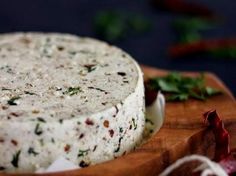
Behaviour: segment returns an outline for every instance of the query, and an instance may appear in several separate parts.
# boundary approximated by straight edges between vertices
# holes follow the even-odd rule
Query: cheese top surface
[[[102,42],[87,38],[82,38],[72,35],[33,33],[17,33],[13,34],[8,34],[0,35],[0,120],[29,120],[40,117],[47,120],[54,119],[69,119],[75,117],[91,114],[102,111],[121,102],[135,90],[140,75],[140,71],[135,62],[129,55],[117,48]]]

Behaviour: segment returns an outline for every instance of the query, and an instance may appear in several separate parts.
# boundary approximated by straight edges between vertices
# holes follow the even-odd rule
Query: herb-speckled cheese
[[[22,33],[0,35],[0,157],[0,170],[6,172],[14,171],[18,172],[22,171],[30,172],[42,167],[47,167],[61,155],[81,167],[85,167],[94,164],[112,159],[124,154],[134,148],[141,140],[145,122],[144,115],[144,93],[142,73],[135,61],[126,53],[115,47],[93,39],[76,37],[72,35],[62,34]]]

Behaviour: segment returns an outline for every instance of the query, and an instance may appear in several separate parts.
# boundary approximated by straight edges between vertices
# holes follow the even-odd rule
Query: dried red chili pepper
[[[169,48],[168,53],[169,53],[171,57],[176,58],[185,56],[190,55],[207,52],[223,49],[228,48],[236,48],[236,38],[233,38],[229,39],[214,39],[202,40],[190,43],[182,44],[177,44]]]
[[[216,110],[212,110],[205,113],[203,114],[205,123],[208,123],[213,132],[215,136],[215,142],[216,144],[215,149],[215,153],[214,160],[218,162],[227,173],[227,174],[231,175],[235,175],[236,173],[236,149],[232,149],[230,152],[229,140],[230,142],[230,137],[228,132],[224,127],[224,125],[222,121],[216,112]]]
[[[172,12],[185,14],[204,17],[210,18],[214,17],[214,13],[207,7],[203,5],[196,3],[188,2],[181,0],[151,0],[151,4],[155,7],[162,10],[167,10]]]
[[[224,127],[224,125],[222,121],[219,117],[215,110],[214,110],[204,113],[204,117],[205,123],[209,123],[209,127],[213,129],[212,130],[215,136],[215,143],[216,143],[214,160],[218,162],[219,161],[225,158],[229,155],[230,151],[229,144],[229,134]]]

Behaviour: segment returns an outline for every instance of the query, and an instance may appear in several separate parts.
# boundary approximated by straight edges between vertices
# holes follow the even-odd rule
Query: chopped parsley
[[[46,123],[45,119],[41,118],[42,117],[37,117],[37,119],[39,122]]]
[[[135,131],[137,128],[137,124],[134,118],[132,118],[132,121],[134,128]]]
[[[10,105],[17,105],[17,103],[15,101],[21,98],[20,96],[17,96],[13,97],[6,102]]]
[[[201,75],[197,77],[193,77],[183,76],[179,73],[175,72],[173,72],[163,77],[158,77],[152,78],[148,81],[147,86],[149,89],[154,90],[160,90],[167,95],[166,96],[167,101],[185,101],[191,98],[204,101],[205,100],[209,97],[215,95],[219,94],[222,92],[216,89],[205,85],[205,83],[204,74],[201,74]]]
[[[38,95],[34,93],[33,92],[25,91],[24,91],[25,94],[32,95]]]
[[[96,69],[96,65],[94,64],[88,64],[86,65],[83,66],[87,69],[88,74],[89,73],[95,70]]]
[[[35,128],[34,133],[37,135],[41,135],[43,132],[42,128],[41,128],[39,123],[37,123]]]
[[[78,87],[69,87],[68,90],[65,91],[64,94],[67,94],[71,96],[78,94],[80,91],[81,93],[81,89],[78,85]]]
[[[13,156],[11,163],[14,167],[18,168],[18,164],[20,155],[21,154],[21,150],[20,150],[16,152]]]
[[[28,154],[31,154],[29,155],[34,154],[32,155],[37,156],[39,153],[34,150],[34,148],[30,147],[28,150]]]
[[[77,156],[80,157],[82,157],[88,155],[88,152],[91,150],[88,149],[86,150],[79,150],[79,152]]]

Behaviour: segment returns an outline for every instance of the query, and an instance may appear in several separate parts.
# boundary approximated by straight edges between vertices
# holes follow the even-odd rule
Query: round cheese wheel
[[[67,34],[49,33],[13,33],[0,35],[0,159],[0,170],[6,172],[32,172],[40,168],[46,168],[55,160],[61,156],[81,167],[83,167],[113,159],[130,151],[141,141],[145,123],[144,114],[144,92],[142,72],[136,62],[125,52],[109,44],[88,38],[79,37]]]

